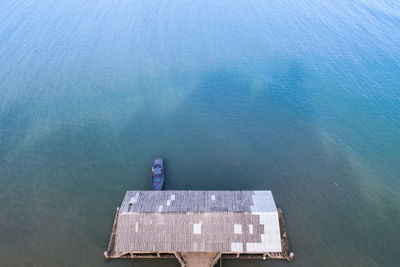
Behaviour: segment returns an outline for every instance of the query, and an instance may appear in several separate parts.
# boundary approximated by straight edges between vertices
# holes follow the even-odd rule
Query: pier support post
[[[186,266],[182,258],[179,253],[180,252],[174,252],[175,257],[176,257],[179,262],[181,266],[181,267],[185,267]]]
[[[211,267],[215,267],[214,266],[218,261],[221,257],[222,253],[221,252],[217,253],[217,254],[213,260],[211,264]]]

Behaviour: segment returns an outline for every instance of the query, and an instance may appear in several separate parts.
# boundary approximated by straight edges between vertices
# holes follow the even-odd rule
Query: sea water
[[[0,266],[179,266],[177,260],[104,260],[103,252],[107,247],[116,207],[120,205],[126,190],[151,190],[151,159],[161,155],[165,161],[166,189],[231,190],[272,190],[278,207],[284,210],[290,244],[296,255],[294,262],[223,260],[224,266],[396,266],[400,261],[400,4],[395,1],[350,0],[330,1],[248,0],[193,1],[51,0],[6,0],[0,5]]]

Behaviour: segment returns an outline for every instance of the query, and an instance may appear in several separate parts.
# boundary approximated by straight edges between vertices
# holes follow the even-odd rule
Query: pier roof
[[[271,191],[128,191],[116,216],[113,232],[108,253],[110,257],[120,257],[128,253],[171,252],[208,252],[231,253],[282,253],[279,216]]]

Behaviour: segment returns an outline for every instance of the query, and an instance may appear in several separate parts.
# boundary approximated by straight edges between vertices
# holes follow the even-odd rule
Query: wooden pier
[[[128,191],[120,208],[117,209],[108,247],[104,254],[107,259],[114,258],[176,258],[182,267],[187,266],[209,267],[215,265],[220,258],[251,259],[292,260],[294,255],[290,250],[282,209],[277,209],[270,191]]]

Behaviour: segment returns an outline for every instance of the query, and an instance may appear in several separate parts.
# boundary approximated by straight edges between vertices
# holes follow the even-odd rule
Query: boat
[[[152,189],[155,190],[161,190],[163,189],[164,181],[164,168],[163,159],[161,158],[157,158],[153,160],[152,173]]]

